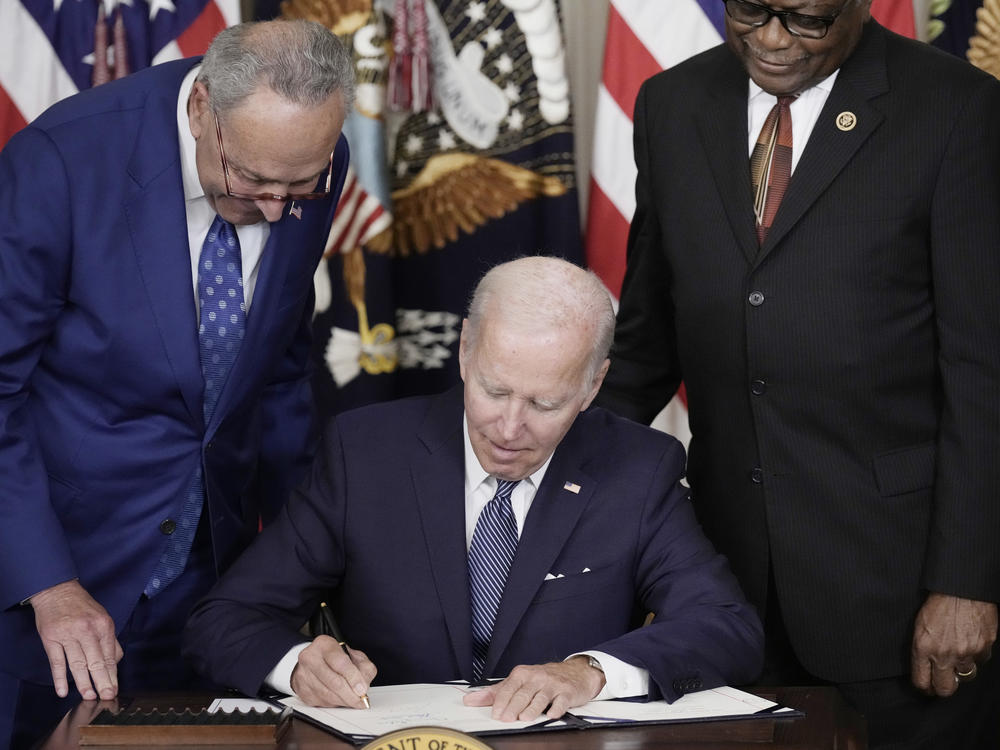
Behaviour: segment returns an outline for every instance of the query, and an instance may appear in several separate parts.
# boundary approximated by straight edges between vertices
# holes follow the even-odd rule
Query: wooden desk
[[[864,750],[867,746],[866,728],[860,715],[848,706],[834,689],[826,687],[794,687],[752,690],[759,694],[805,712],[806,717],[795,719],[762,719],[637,727],[599,728],[489,737],[485,740],[497,750],[647,750],[654,748],[692,748],[696,750],[724,750],[778,748],[785,750]],[[78,727],[86,723],[103,708],[115,708],[121,705],[181,709],[188,707],[195,709],[207,706],[212,696],[173,695],[145,696],[132,700],[92,702],[82,703],[65,717],[42,746],[42,750],[78,750]],[[353,746],[303,721],[295,720],[280,744],[280,750],[345,750]],[[210,750],[188,746],[185,750]]]

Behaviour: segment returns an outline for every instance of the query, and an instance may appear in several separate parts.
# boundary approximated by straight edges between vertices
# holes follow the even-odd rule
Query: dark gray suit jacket
[[[769,561],[792,643],[804,666],[819,677],[848,682],[908,672],[913,619],[928,589],[983,600],[1000,600],[1000,416],[1000,83],[957,59],[891,33],[870,21],[854,54],[844,63],[790,183],[764,247],[757,248],[749,180],[747,108],[748,78],[734,54],[721,45],[649,80],[639,94],[635,116],[637,197],[611,370],[597,402],[642,421],[651,419],[683,379],[687,387],[692,433],[688,471],[697,513],[709,536],[729,558],[750,600],[762,608],[767,597]],[[841,112],[853,112],[857,126],[841,131],[835,122]]]

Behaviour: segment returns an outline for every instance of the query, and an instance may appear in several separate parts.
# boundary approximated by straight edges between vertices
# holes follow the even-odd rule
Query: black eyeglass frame
[[[234,192],[231,187],[231,180],[224,148],[219,119],[217,113],[213,111],[216,127],[217,139],[224,176],[227,195],[233,198],[252,201],[269,200],[284,202],[322,199],[328,197],[331,191],[333,168],[334,151],[330,153],[329,166],[326,178],[324,191],[303,193],[292,193],[281,195],[269,193],[249,194]]]
[[[723,0],[727,14],[734,22],[753,28],[759,28],[768,24],[773,17],[777,17],[786,31],[793,36],[817,40],[824,38],[833,24],[852,0],[847,0],[841,8],[834,14],[830,16],[820,16],[789,11],[778,11],[764,5],[746,0]],[[754,23],[747,22],[735,17],[731,10],[731,4],[745,7],[765,13],[766,17],[761,21]],[[811,22],[818,22],[822,24],[817,36],[802,33],[789,27],[788,18],[799,19],[806,19]]]

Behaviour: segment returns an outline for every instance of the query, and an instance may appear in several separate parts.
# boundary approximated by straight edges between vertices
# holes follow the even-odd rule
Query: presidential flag
[[[633,109],[641,83],[654,74],[722,42],[725,31],[725,5],[717,0],[671,0],[667,2],[650,2],[646,0],[610,0],[602,82],[599,87],[585,242],[587,263],[601,278],[610,291],[617,297],[624,277],[628,227],[635,209],[635,189],[636,169],[632,151]],[[881,22],[899,33],[914,36],[914,10],[912,0],[873,0],[872,13]],[[682,384],[678,393],[653,424],[687,442],[691,434],[687,424],[685,392]]]
[[[934,13],[929,24],[928,35],[932,44],[955,55],[965,58],[981,69],[1000,79],[1000,0],[944,0],[934,5]]]
[[[323,411],[331,412],[379,399],[439,391],[459,382],[457,355],[461,324],[469,294],[483,273],[498,262],[543,252],[583,263],[575,178],[569,88],[558,0],[405,0],[359,3],[347,9],[336,0],[285,0],[282,15],[315,19],[340,35],[354,52],[359,85],[358,106],[345,126],[355,173],[349,177],[317,282],[316,357],[322,367],[316,391]]]
[[[56,101],[84,89],[157,63],[203,53],[218,31],[239,21],[239,0],[0,0],[0,148],[15,133]]]

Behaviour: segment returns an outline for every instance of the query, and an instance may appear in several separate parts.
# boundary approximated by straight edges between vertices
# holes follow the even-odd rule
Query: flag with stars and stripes
[[[203,53],[217,32],[239,21],[239,0],[0,0],[0,148],[18,130],[34,119],[53,103],[81,90],[153,64]]]
[[[624,277],[628,229],[635,207],[636,168],[632,150],[633,109],[641,82],[657,73],[722,42],[725,32],[725,4],[716,0],[671,0],[667,2],[650,2],[646,0],[610,0],[602,82],[599,87],[585,244],[587,263],[601,278],[610,291],[617,297]],[[914,0],[873,0],[872,13],[879,21],[898,32],[912,37],[914,33]],[[690,438],[686,410],[686,400],[682,383],[680,391],[654,423],[685,442]]]

